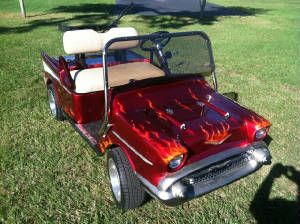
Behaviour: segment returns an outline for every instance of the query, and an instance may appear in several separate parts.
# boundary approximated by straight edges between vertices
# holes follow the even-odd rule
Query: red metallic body
[[[171,171],[167,168],[170,160],[180,154],[184,154],[187,159],[185,165],[189,164],[230,148],[240,147],[244,147],[253,142],[255,131],[263,127],[269,127],[270,123],[255,113],[239,105],[214,91],[202,77],[188,77],[190,78],[179,79],[168,83],[155,85],[142,88],[138,88],[116,94],[113,100],[111,111],[111,122],[113,126],[107,136],[111,143],[120,145],[129,155],[134,165],[136,172],[143,176],[153,184],[157,185],[161,178]],[[112,131],[119,133],[128,143],[153,163],[152,166],[142,161],[139,157],[116,139]],[[169,108],[173,114],[169,114],[166,112]],[[185,124],[185,129],[180,128],[181,124]],[[229,117],[224,117],[228,111]]]
[[[269,128],[270,123],[260,116],[250,110],[244,108],[213,90],[202,76],[187,76],[165,81],[158,79],[153,83],[143,87],[135,86],[130,86],[119,89],[111,89],[112,96],[110,106],[109,123],[112,125],[104,138],[100,138],[97,144],[101,153],[112,146],[120,146],[127,156],[134,170],[154,185],[157,186],[160,180],[168,174],[175,171],[168,168],[169,161],[179,155],[184,154],[184,161],[183,166],[190,164],[227,149],[238,147],[243,148],[255,141],[254,136],[256,131],[262,128]],[[84,94],[78,94],[60,83],[62,70],[58,68],[58,64],[52,63],[46,57],[42,58],[57,75],[57,80],[45,71],[45,84],[52,82],[57,94],[61,108],[76,124],[82,124],[102,119],[104,108],[104,96],[102,91]],[[152,164],[147,163],[127,146],[129,145],[150,161]],[[128,144],[122,142],[114,133],[122,137]]]
[[[61,83],[51,77],[49,74],[45,73],[45,82],[47,83],[52,82],[57,94],[59,102],[61,107],[68,116],[73,119],[76,123],[81,124],[87,123],[101,119],[103,115],[103,111],[104,97],[103,91],[96,92],[84,94],[78,94],[62,86]]]
[[[117,33],[122,37],[116,37],[112,34],[117,30],[100,34],[92,30],[76,31],[64,34],[64,45],[66,52],[76,54],[52,58],[43,52],[44,80],[47,87],[49,106],[52,116],[60,121],[66,118],[85,140],[98,152],[102,154],[109,150],[107,157],[107,165],[112,191],[117,203],[124,209],[133,208],[142,204],[147,193],[169,205],[176,205],[200,196],[231,183],[254,172],[263,166],[271,163],[271,155],[265,142],[262,141],[268,133],[271,123],[256,113],[239,105],[236,101],[232,100],[217,92],[218,87],[214,61],[209,38],[206,34],[200,31],[175,33],[159,32],[143,36],[129,36],[128,32],[120,28]],[[204,79],[208,74],[212,77],[213,87]],[[101,48],[102,54],[89,52],[98,51],[100,41],[104,44]],[[95,44],[89,44],[88,40],[95,40]],[[72,43],[69,47],[67,40]]]

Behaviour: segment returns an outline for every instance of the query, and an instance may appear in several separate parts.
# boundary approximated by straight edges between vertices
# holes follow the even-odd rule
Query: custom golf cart
[[[134,28],[112,28],[105,32],[100,33],[90,29],[68,31],[63,34],[63,46],[67,56],[51,57],[42,51],[42,60],[44,68],[44,79],[48,92],[49,104],[52,116],[59,120],[67,119],[92,147],[101,154],[107,153],[107,167],[113,195],[117,204],[124,210],[134,208],[142,204],[147,193],[168,205],[176,205],[212,191],[256,171],[265,164],[269,164],[272,158],[264,141],[271,124],[258,114],[241,106],[234,101],[218,93],[214,61],[208,36],[202,32],[186,32],[176,33],[160,32],[140,36]],[[212,77],[212,87],[208,81],[208,77]]]

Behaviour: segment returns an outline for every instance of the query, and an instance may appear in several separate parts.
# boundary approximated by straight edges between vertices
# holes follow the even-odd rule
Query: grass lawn
[[[214,0],[215,3],[230,7],[234,7],[243,12],[244,16],[230,16],[214,15],[200,20],[190,17],[156,16],[150,17],[130,15],[123,19],[121,26],[135,26],[142,34],[159,30],[178,31],[203,30],[211,37],[219,80],[220,92],[236,91],[239,96],[239,102],[263,115],[273,123],[270,133],[270,147],[273,157],[273,164],[242,180],[178,207],[167,207],[152,199],[141,207],[123,214],[115,206],[111,195],[106,172],[106,158],[97,156],[67,122],[58,122],[51,119],[47,104],[46,93],[42,78],[42,67],[39,53],[42,48],[51,55],[63,54],[62,35],[56,25],[62,22],[75,24],[82,23],[103,23],[110,19],[114,1],[77,0],[73,1],[60,0],[54,1],[26,0],[29,17],[25,20],[20,18],[17,0],[0,0],[0,7],[0,177],[0,223],[40,223],[47,222],[76,223],[100,223],[104,222],[119,223],[289,223],[295,223],[296,202],[299,189],[300,154],[299,147],[299,100],[300,6],[298,0],[242,0]]]

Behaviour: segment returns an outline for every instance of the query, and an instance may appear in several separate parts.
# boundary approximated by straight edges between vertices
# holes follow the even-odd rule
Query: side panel
[[[47,85],[50,79],[56,92],[59,104],[64,112],[72,119],[76,122],[80,124],[87,123],[101,119],[103,115],[104,99],[104,95],[103,91],[96,92],[84,94],[78,94],[70,90],[66,87],[60,82],[59,67],[58,62],[50,58],[46,53],[42,53],[43,65],[45,73],[44,74],[44,81]]]
[[[104,109],[104,94],[103,90],[98,92],[84,94],[80,94],[72,93],[72,100],[73,104],[71,108],[74,115],[74,120],[78,123],[82,124],[83,123],[88,123],[94,121],[99,120],[103,117]]]

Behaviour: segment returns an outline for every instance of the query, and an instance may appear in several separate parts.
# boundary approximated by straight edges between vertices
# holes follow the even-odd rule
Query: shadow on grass
[[[173,12],[164,12],[151,8],[144,7],[139,5],[133,8],[131,11],[132,14],[138,14],[137,19],[138,22],[144,22],[154,27],[157,27],[165,29],[172,28],[180,28],[184,26],[196,24],[207,25],[212,25],[219,20],[218,17],[233,16],[238,16],[242,17],[249,16],[254,16],[258,14],[262,14],[270,10],[260,8],[244,7],[226,7],[210,3],[207,4],[205,9],[209,8],[210,10],[205,11],[203,16],[200,12],[181,11]],[[117,8],[117,12],[121,11],[125,6],[119,5]],[[151,13],[148,15],[146,14]]]
[[[267,135],[263,141],[267,144],[268,147],[273,140],[273,138],[269,135]]]
[[[255,218],[258,224],[279,223],[295,223],[300,220],[299,208],[300,198],[300,173],[292,166],[285,166],[280,163],[276,163],[272,168],[269,174],[265,179],[256,193],[250,207],[251,212]],[[270,198],[273,183],[276,179],[281,177],[285,177],[297,185],[298,191],[298,202],[285,199],[281,198]]]
[[[221,95],[223,95],[230,99],[234,101],[238,101],[238,93],[236,92],[226,92]]]
[[[1,27],[0,25],[0,34],[11,33],[20,33],[29,32],[33,30],[37,29],[41,27],[57,26],[61,24],[68,23],[72,23],[89,24],[94,23],[95,20],[107,20],[111,17],[110,16],[106,14],[91,14],[87,15],[77,15],[70,18],[61,18],[61,17],[45,19],[39,19],[33,20],[27,23],[27,25],[15,27]]]
[[[99,27],[104,27],[107,20],[112,19],[113,13],[117,11],[115,4],[105,4],[100,3],[96,4],[83,4],[71,6],[61,6],[51,9],[47,13],[52,14],[59,13],[63,14],[64,13],[70,14],[70,17],[65,18],[61,17],[40,19],[33,19],[38,16],[30,15],[26,25],[15,27],[0,27],[0,34],[9,33],[20,33],[29,32],[40,27],[47,26],[58,26],[59,24],[66,23],[71,24],[76,22],[84,25],[91,24],[95,24],[95,21],[103,20],[103,24],[99,24]],[[154,9],[143,8],[142,10],[149,10],[156,11],[160,16],[149,16],[137,14],[135,18],[135,22],[146,24],[150,26],[160,28],[158,29],[179,28],[193,24],[211,25],[215,22],[217,22],[219,17],[226,16],[252,16],[264,13],[268,10],[258,8],[242,7],[219,7],[215,10],[207,13],[201,19],[199,13],[187,12],[159,12]],[[139,6],[138,9],[132,10],[127,14],[136,14],[137,10],[141,10]],[[45,16],[46,13],[41,15]]]
[[[57,8],[50,10],[46,13],[35,15],[30,15],[27,17],[31,20],[28,20],[26,25],[22,26],[14,27],[0,27],[0,34],[9,33],[20,33],[29,32],[40,27],[55,26],[62,24],[74,23],[87,24],[94,24],[95,22],[100,20],[107,21],[111,18],[112,13],[115,6],[112,4],[83,4],[76,6],[61,6]],[[67,17],[59,17],[40,19],[30,19],[40,16],[45,16],[50,14],[52,15],[58,13],[69,13],[80,14],[78,15],[71,15]],[[87,13],[89,14],[82,14]]]

